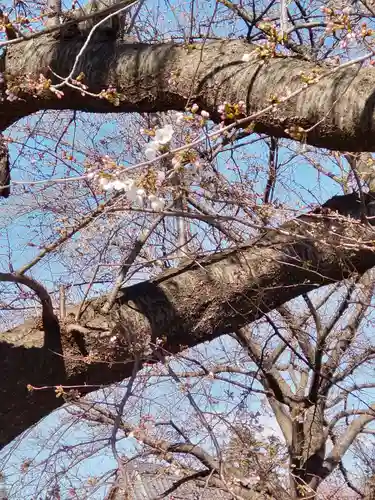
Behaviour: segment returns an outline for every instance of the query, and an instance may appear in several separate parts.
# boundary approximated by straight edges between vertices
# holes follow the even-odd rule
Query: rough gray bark
[[[355,272],[363,272],[375,265],[372,228],[357,221],[347,222],[335,220],[331,215],[309,214],[283,225],[278,231],[273,230],[257,240],[232,250],[221,253],[164,274],[157,279],[144,282],[122,290],[111,311],[107,314],[101,313],[104,298],[91,302],[82,317],[78,328],[74,327],[74,310],[68,311],[62,341],[64,358],[42,348],[41,321],[32,321],[0,335],[0,358],[2,362],[0,424],[0,442],[2,447],[62,403],[61,398],[56,398],[52,389],[27,393],[26,385],[43,386],[88,384],[87,393],[100,386],[123,379],[131,374],[135,354],[146,360],[151,352],[156,360],[154,346],[160,337],[163,341],[163,346],[168,352],[177,353],[188,347],[207,341],[254,321],[266,312],[303,293],[345,278]],[[348,195],[348,212],[352,213],[352,195]]]
[[[77,69],[77,76],[81,71],[87,76],[85,81],[91,92],[99,92],[112,83],[125,98],[117,108],[104,99],[82,97],[80,93],[66,88],[66,99],[59,99],[48,91],[36,98],[28,91],[20,92],[21,101],[3,101],[0,119],[0,128],[5,128],[20,118],[38,110],[47,109],[71,109],[95,112],[151,112],[184,109],[188,96],[209,112],[214,119],[218,119],[217,106],[223,102],[246,101],[248,114],[257,112],[270,105],[270,95],[284,97],[287,90],[293,91],[303,86],[301,74],[309,75],[316,65],[289,58],[274,58],[263,64],[255,56],[252,62],[242,62],[243,53],[252,52],[252,47],[242,41],[226,41],[187,46],[168,44],[151,45],[126,43],[113,41],[91,43],[85,52]],[[374,93],[375,75],[373,69],[359,69],[358,65],[337,71],[325,77],[318,83],[310,86],[296,97],[257,117],[255,121],[255,130],[277,137],[289,137],[286,130],[298,126],[312,129],[304,139],[310,144],[331,149],[347,151],[375,151],[374,116]],[[2,63],[1,71],[6,73],[8,86],[16,85],[28,72],[37,76],[41,73],[52,77],[49,67],[63,77],[68,75],[75,57],[83,43],[79,40],[57,40],[47,35],[10,46]]]

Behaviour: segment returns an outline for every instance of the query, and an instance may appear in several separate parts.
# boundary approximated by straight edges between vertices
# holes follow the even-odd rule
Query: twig
[[[96,210],[95,210],[81,221],[78,225],[68,232],[63,236],[51,244],[46,247],[30,262],[19,269],[17,273],[21,275],[30,269],[39,262],[43,258],[48,254],[55,250],[64,243],[72,237],[72,236],[92,222],[95,218],[103,215],[106,207],[110,206],[118,199],[119,195],[117,194],[112,197],[111,199],[104,203],[100,204]]]
[[[211,213],[209,209],[198,202],[192,196],[188,196],[187,200],[191,205],[205,216],[207,217],[205,220],[208,224],[217,229],[227,237],[231,240],[239,243],[244,240],[238,236],[231,230],[225,227],[220,221],[216,220],[215,214]]]
[[[66,314],[66,301],[65,286],[63,285],[62,284],[59,288],[59,296],[60,316],[60,320],[65,318]]]
[[[135,12],[131,19],[129,24],[125,31],[125,34],[128,35],[130,34],[134,27],[135,22],[143,5],[145,1],[146,0],[139,0],[139,2]]]
[[[85,42],[78,53],[76,57],[71,70],[68,76],[60,83],[52,87],[55,89],[58,89],[62,87],[73,78],[73,76],[76,71],[79,62],[83,54],[87,48],[95,32],[100,26],[106,22],[111,18],[129,9],[135,5],[139,0],[134,0],[133,2],[109,14],[93,26],[89,33]],[[98,16],[98,13],[95,14]]]

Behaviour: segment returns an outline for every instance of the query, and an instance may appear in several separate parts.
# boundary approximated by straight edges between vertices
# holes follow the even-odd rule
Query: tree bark
[[[63,357],[44,348],[40,320],[33,320],[0,335],[0,358],[2,362],[0,421],[0,444],[4,446],[63,402],[50,389],[27,392],[26,386],[87,385],[81,392],[90,392],[102,385],[121,380],[131,374],[135,356],[152,363],[157,361],[162,350],[155,347],[160,341],[167,352],[176,353],[234,330],[255,320],[271,310],[303,293],[348,277],[354,272],[362,273],[375,265],[372,228],[352,219],[347,222],[326,215],[310,214],[295,219],[249,243],[167,272],[156,279],[140,283],[122,290],[110,312],[104,315],[101,310],[105,298],[91,301],[82,317],[78,328],[73,326],[75,307],[68,311],[66,322],[62,327],[62,341]],[[348,211],[352,214],[352,207],[348,202]],[[352,200],[353,196],[349,195],[343,199]]]
[[[8,47],[6,56],[1,62],[1,71],[5,73],[8,88],[18,88],[19,101],[4,100],[0,120],[0,129],[4,129],[17,120],[39,110],[52,109],[70,109],[93,112],[152,112],[174,110],[184,110],[188,97],[210,113],[214,120],[219,120],[217,106],[224,102],[246,102],[248,116],[270,105],[270,96],[285,97],[286,93],[307,86],[295,97],[258,116],[254,121],[254,130],[278,137],[289,137],[287,130],[299,127],[312,130],[303,139],[309,144],[334,150],[351,151],[375,151],[374,116],[374,97],[375,75],[373,68],[360,69],[358,65],[336,70],[313,85],[304,84],[300,73],[309,76],[314,69],[324,73],[326,69],[294,58],[278,57],[265,62],[257,57],[253,47],[242,41],[222,41],[195,45],[155,44],[136,44],[113,41],[91,43],[80,58],[75,76],[83,71],[90,92],[99,92],[113,84],[123,96],[120,105],[115,107],[106,100],[82,95],[77,91],[64,87],[65,98],[60,99],[47,90],[35,97],[35,91],[24,88],[24,74],[31,74],[37,77],[42,73],[57,83],[62,83],[52,75],[51,69],[63,78],[69,74],[82,42],[78,40],[57,40],[50,36],[43,36]],[[242,62],[243,53],[253,52],[254,58],[249,62]]]

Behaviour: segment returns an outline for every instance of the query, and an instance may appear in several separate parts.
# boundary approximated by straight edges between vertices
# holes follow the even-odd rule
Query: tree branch
[[[374,420],[375,416],[374,410],[372,415],[368,414],[362,415],[352,421],[346,431],[337,441],[333,448],[324,462],[323,468],[322,479],[323,479],[329,475],[339,463],[348,449],[359,434],[365,427],[369,423]]]
[[[0,282],[10,282],[24,285],[34,291],[40,300],[42,307],[42,318],[44,334],[44,338],[43,347],[49,349],[56,351],[54,352],[62,353],[62,349],[60,335],[60,328],[59,321],[54,312],[50,295],[43,285],[30,277],[15,273],[16,274],[8,273],[0,273]]]
[[[22,101],[3,101],[0,128],[5,128],[20,118],[42,109],[70,109],[94,112],[150,112],[185,109],[187,88],[201,108],[209,111],[213,120],[220,120],[217,107],[225,101],[234,102],[245,101],[248,115],[258,114],[254,120],[254,130],[277,137],[290,137],[289,132],[297,126],[309,131],[303,137],[308,144],[343,151],[375,151],[374,121],[372,107],[375,76],[371,68],[358,69],[358,65],[332,69],[316,83],[306,86],[301,79],[301,71],[306,75],[316,69],[316,64],[283,57],[271,59],[265,64],[257,58],[255,51],[251,62],[242,62],[243,53],[252,52],[254,47],[241,41],[230,41],[226,40],[196,46],[196,51],[182,45],[166,44],[155,45],[106,42],[92,42],[81,57],[77,67],[77,75],[82,71],[86,77],[85,83],[91,92],[98,93],[111,84],[124,96],[118,107],[114,107],[106,100],[88,96],[82,97],[79,92],[65,87],[65,98],[61,99],[51,93],[35,97],[29,89],[20,94]],[[62,76],[69,75],[72,65],[82,45],[82,41],[76,40],[61,41],[45,35],[35,39],[18,43],[9,47],[1,69],[6,74],[8,86],[30,73],[38,77],[41,72],[58,83],[49,69]],[[292,92],[302,89],[296,96],[276,106],[264,113],[259,112],[269,106],[269,95],[286,98],[285,88]]]
[[[173,354],[233,331],[259,318],[265,313],[306,292],[365,271],[375,265],[372,228],[350,219],[350,223],[331,217],[312,213],[298,218],[264,234],[259,238],[234,248],[166,272],[156,279],[143,282],[121,290],[110,312],[104,315],[101,309],[107,297],[89,301],[79,323],[84,329],[78,334],[62,328],[62,340],[66,374],[56,362],[56,354],[44,352],[43,346],[43,334],[35,319],[0,335],[0,358],[2,362],[2,377],[0,381],[0,392],[2,404],[0,416],[0,445],[6,445],[19,434],[61,404],[61,398],[56,398],[53,389],[37,390],[27,398],[27,384],[38,387],[62,385],[68,387],[82,385],[81,392],[85,393],[132,375],[134,356],[139,356],[142,361],[154,362],[158,357],[157,346],[163,337],[163,349]],[[66,323],[74,322],[77,306],[67,310]]]

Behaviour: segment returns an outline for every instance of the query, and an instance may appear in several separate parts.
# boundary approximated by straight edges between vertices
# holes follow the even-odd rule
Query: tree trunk
[[[290,478],[291,490],[296,500],[302,499],[306,500],[316,498],[317,490],[321,481],[322,468],[325,456],[326,446],[326,436],[324,430],[324,411],[323,404],[320,403],[307,409],[303,405],[295,407],[292,416],[292,424],[293,430],[292,445],[290,451]]]
[[[375,477],[370,477],[367,482],[366,486],[365,487],[365,500],[375,500]]]

